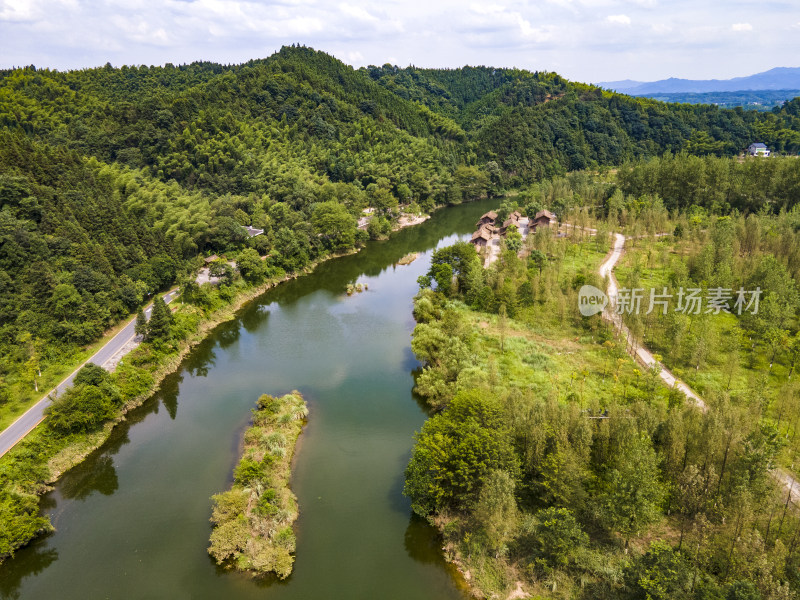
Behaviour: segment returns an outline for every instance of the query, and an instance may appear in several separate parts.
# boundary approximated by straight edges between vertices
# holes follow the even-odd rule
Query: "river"
[[[325,262],[311,274],[280,285],[242,308],[235,320],[219,326],[189,354],[177,372],[166,378],[157,393],[116,428],[108,442],[66,475],[43,500],[43,510],[50,515],[57,531],[34,542],[0,567],[0,594],[4,598],[59,599],[129,598],[310,600],[315,599],[451,600],[465,598],[462,581],[442,557],[437,532],[411,514],[409,500],[402,495],[403,472],[411,451],[414,435],[428,415],[412,394],[412,371],[419,366],[409,347],[414,324],[411,310],[419,276],[427,271],[432,249],[468,237],[480,215],[498,202],[483,201],[440,210],[424,224],[398,232],[389,241],[371,243],[358,254]],[[259,394],[284,394],[299,389],[308,401],[310,416],[297,450],[292,486],[300,504],[295,571],[286,581],[258,580],[217,567],[207,553],[212,495],[229,487],[241,436]],[[357,281],[368,284],[368,291],[348,297],[344,287]],[[422,253],[411,265],[393,266],[409,251]]]

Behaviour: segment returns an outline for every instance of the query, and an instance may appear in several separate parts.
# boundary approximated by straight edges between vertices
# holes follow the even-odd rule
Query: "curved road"
[[[659,375],[666,384],[683,392],[686,396],[690,400],[704,412],[707,410],[707,405],[688,385],[678,379],[644,347],[630,344],[631,335],[629,330],[622,320],[621,315],[616,312],[615,307],[619,288],[613,270],[623,252],[626,236],[616,233],[613,247],[599,269],[600,277],[609,279],[607,292],[609,303],[603,313],[603,317],[613,323],[616,329],[624,335],[628,348],[636,348],[629,351],[638,362],[648,368],[657,364],[660,368]],[[794,477],[780,469],[776,469],[771,472],[773,477],[787,488],[791,500],[795,503],[800,503],[800,485]]]
[[[614,245],[608,256],[599,269],[599,273],[602,278],[609,277],[607,294],[609,298],[609,303],[603,313],[604,318],[611,321],[617,329],[623,333],[626,341],[629,345],[632,340],[629,330],[622,320],[621,316],[614,309],[618,292],[618,283],[612,271],[622,254],[626,238],[623,234],[616,233]],[[675,387],[681,391],[704,412],[707,410],[707,405],[689,386],[679,380],[661,363],[657,361],[649,350],[643,347],[632,344],[634,348],[634,359],[647,368],[650,368],[657,364],[660,368],[660,377],[669,387]]]
[[[123,347],[135,337],[135,316],[110,340],[85,362],[81,365],[61,382],[42,399],[30,408],[0,433],[0,456],[2,456],[22,439],[44,419],[45,408],[51,403],[52,399],[72,385],[73,380],[78,371],[87,363],[92,363],[102,366],[123,349]],[[177,288],[167,292],[164,296],[164,301],[169,304],[178,294]],[[145,316],[149,319],[152,308],[152,302],[145,310]]]

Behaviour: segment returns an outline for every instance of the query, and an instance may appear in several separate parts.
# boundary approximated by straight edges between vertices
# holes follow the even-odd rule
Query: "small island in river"
[[[296,443],[308,413],[305,401],[299,392],[295,391],[279,398],[264,394],[258,399],[257,408],[253,410],[253,425],[245,432],[242,457],[234,472],[234,483],[230,490],[213,496],[213,511],[211,520],[214,524],[208,552],[220,564],[226,564],[235,569],[261,575],[273,572],[281,579],[288,577],[294,566],[295,536],[292,526],[298,515],[297,501],[289,486],[292,458]]]

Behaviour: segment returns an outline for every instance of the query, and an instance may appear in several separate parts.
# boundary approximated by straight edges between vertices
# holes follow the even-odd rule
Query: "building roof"
[[[479,239],[483,239],[487,241],[491,238],[491,234],[487,228],[482,228],[475,232],[472,236],[471,241],[473,242]]]
[[[219,259],[218,255],[214,254],[204,259],[205,264],[206,263],[210,263],[215,261]]]
[[[247,227],[244,227],[249,237],[254,237],[258,235],[260,235],[264,233],[264,229],[259,229],[249,226],[245,226]]]
[[[536,219],[538,219],[542,217],[546,217],[551,220],[555,220],[557,219],[555,214],[545,209],[540,211],[536,213],[535,218]]]
[[[761,149],[765,149],[768,147],[763,143],[759,143],[761,142],[757,143],[754,143],[750,145],[750,148]]]
[[[485,219],[483,218],[488,218],[492,220],[493,221],[497,218],[497,214],[496,211],[490,211],[481,216],[481,220]]]

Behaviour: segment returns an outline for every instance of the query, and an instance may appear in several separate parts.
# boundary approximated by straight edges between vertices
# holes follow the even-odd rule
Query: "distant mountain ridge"
[[[664,93],[692,93],[725,92],[752,90],[775,90],[800,89],[800,67],[777,67],[767,71],[748,76],[740,77],[724,80],[713,79],[707,80],[695,80],[676,78],[672,78],[651,82],[643,82],[631,80],[600,82],[596,85],[630,95],[644,95]]]

